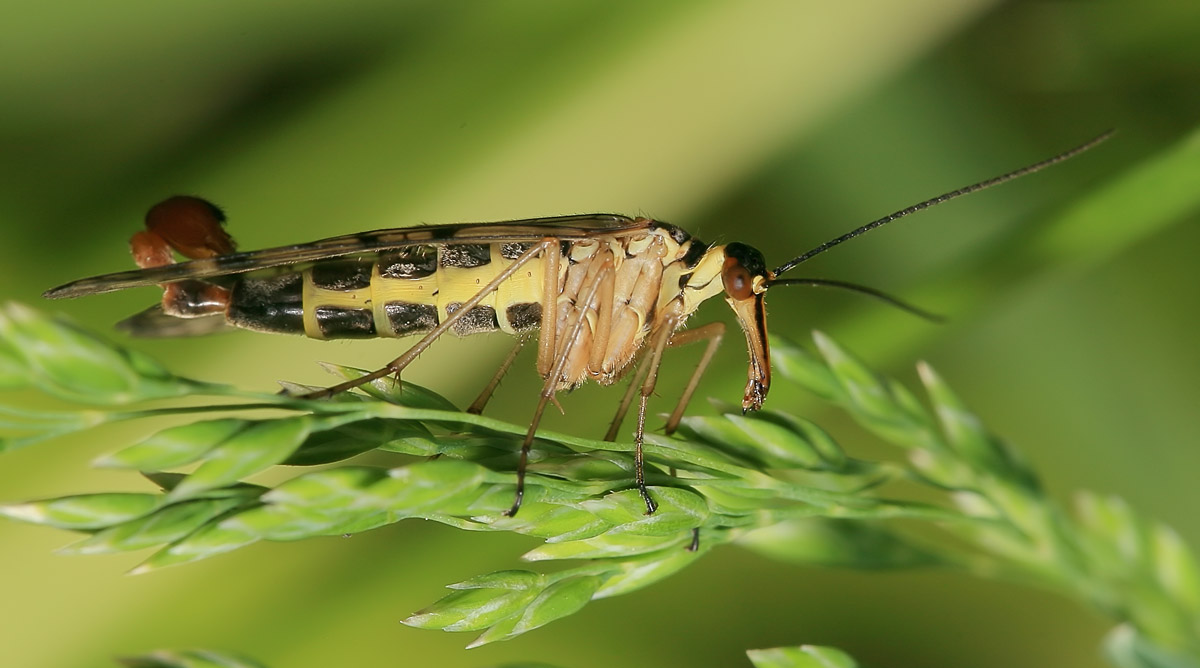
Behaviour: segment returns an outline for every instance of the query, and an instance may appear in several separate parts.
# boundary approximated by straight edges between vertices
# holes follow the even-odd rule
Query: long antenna
[[[814,257],[846,241],[901,218],[955,198],[983,190],[1041,170],[1069,159],[1092,148],[1106,140],[1114,134],[1115,130],[1110,130],[1076,147],[1047,159],[1011,172],[951,191],[895,212],[826,242],[806,252],[775,269],[773,274],[777,276]]]
[[[843,289],[872,297],[916,316],[932,322],[945,322],[944,317],[911,304],[881,291],[866,286],[839,280],[815,278],[786,278],[770,281],[767,287],[773,287],[779,285],[800,285]]]

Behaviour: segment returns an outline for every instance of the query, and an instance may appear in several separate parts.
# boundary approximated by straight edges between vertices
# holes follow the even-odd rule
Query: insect
[[[761,408],[770,388],[770,365],[764,297],[769,289],[783,285],[814,285],[844,288],[872,295],[919,314],[923,312],[873,289],[829,279],[780,277],[807,260],[861,234],[940,203],[1018,178],[1080,154],[1106,139],[1109,133],[1035,164],[928,199],[857,228],[770,269],[760,251],[739,242],[708,246],[675,225],[612,214],[576,215],[479,224],[455,224],[379,230],[252,252],[236,252],[220,209],[198,197],[172,196],[149,210],[145,230],[134,235],[130,244],[139,269],[79,280],[45,292],[47,298],[65,298],[158,284],[164,291],[162,302],[122,323],[134,335],[169,336],[205,333],[230,326],[265,332],[301,334],[317,339],[422,336],[402,355],[374,372],[309,395],[323,398],[399,372],[445,332],[465,335],[496,330],[537,340],[537,370],[544,383],[521,450],[515,498],[507,515],[515,515],[522,503],[528,454],[542,415],[557,393],[593,380],[607,386],[638,367],[605,439],[614,440],[634,397],[639,400],[635,436],[635,483],[650,515],[657,506],[646,485],[642,452],[647,402],[654,389],[665,348],[705,341],[704,352],[665,428],[672,433],[726,329],[719,321],[686,330],[684,324],[703,302],[720,294],[731,308],[746,340],[750,366],[741,404],[745,412]],[[517,348],[471,410],[479,412],[514,357]],[[175,252],[189,260],[176,263]]]

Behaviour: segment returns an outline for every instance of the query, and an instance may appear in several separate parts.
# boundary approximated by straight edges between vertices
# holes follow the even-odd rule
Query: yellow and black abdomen
[[[429,332],[483,288],[532,245],[524,243],[459,244],[447,243],[436,245],[417,245],[378,254],[369,258],[329,259],[303,268],[240,276],[232,286],[226,319],[235,326],[260,331],[301,334],[320,339],[345,338],[399,337]],[[514,334],[538,328],[544,296],[543,259],[534,258],[453,324],[452,331],[463,336],[480,332],[499,331]]]

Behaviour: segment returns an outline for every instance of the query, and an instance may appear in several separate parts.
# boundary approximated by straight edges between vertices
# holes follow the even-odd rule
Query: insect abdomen
[[[413,246],[381,254],[372,259],[337,259],[318,262],[304,270],[264,276],[249,275],[239,278],[232,289],[226,318],[235,326],[260,331],[301,334],[320,339],[343,338],[397,337],[427,333],[479,291],[530,246],[517,243],[452,244]],[[512,334],[536,329],[540,323],[543,295],[542,260],[537,257],[455,322],[451,329],[460,336],[497,330]]]
[[[231,289],[229,304],[226,311],[226,318],[230,324],[243,328],[259,331],[281,333],[304,333],[304,314],[302,295],[303,275],[296,273],[285,273],[266,277],[245,276],[240,278]]]

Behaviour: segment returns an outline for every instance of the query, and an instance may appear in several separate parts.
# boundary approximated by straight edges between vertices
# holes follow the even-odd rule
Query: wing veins
[[[166,266],[118,272],[77,280],[47,291],[43,296],[50,299],[69,298],[186,280],[200,280],[282,266],[288,266],[353,255],[364,255],[420,245],[438,245],[450,243],[494,243],[538,241],[548,236],[566,239],[583,239],[606,234],[619,234],[647,228],[650,221],[613,214],[584,214],[487,223],[450,224],[388,229],[338,236],[307,243],[263,249],[183,262]]]

